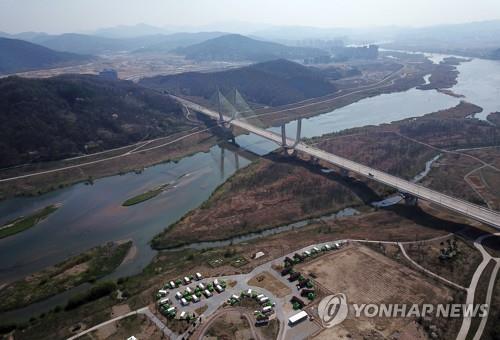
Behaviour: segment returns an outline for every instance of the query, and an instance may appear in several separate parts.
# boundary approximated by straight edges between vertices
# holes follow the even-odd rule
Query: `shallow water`
[[[176,163],[172,162],[157,165],[146,169],[140,174],[132,173],[95,180],[93,185],[78,184],[33,198],[16,198],[0,202],[0,225],[4,222],[54,203],[63,203],[62,207],[47,219],[35,227],[14,236],[0,240],[0,284],[17,279],[103,243],[114,240],[132,239],[138,251],[133,260],[120,267],[112,276],[117,277],[138,273],[149,263],[155,254],[149,245],[150,240],[161,231],[207,199],[216,187],[222,183],[239,168],[246,166],[250,161],[244,157],[219,146],[213,146],[208,153],[200,153],[185,158]],[[412,89],[401,93],[385,94],[361,100],[345,107],[318,116],[303,120],[302,137],[312,137],[349,128],[387,123],[405,118],[421,116],[425,114],[457,105],[460,100],[433,90],[427,91]],[[500,110],[500,62],[475,59],[458,67],[460,72],[458,83],[452,90],[457,93],[465,95],[467,100],[486,109],[478,117],[486,117],[487,113]],[[178,183],[155,198],[137,205],[125,208],[120,205],[126,199],[160,185],[174,181],[184,174]],[[276,144],[252,135],[244,135],[237,138],[237,144],[261,156],[277,148]],[[287,123],[287,134],[294,139],[296,122]],[[48,308],[47,301],[38,305],[40,312]],[[59,304],[67,296],[51,298]],[[441,56],[434,55],[435,61],[443,60]],[[279,128],[271,128],[279,133]],[[277,229],[269,232],[281,232]]]

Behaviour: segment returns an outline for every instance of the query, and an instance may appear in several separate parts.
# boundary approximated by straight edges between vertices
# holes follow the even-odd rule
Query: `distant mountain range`
[[[163,37],[160,42],[156,43],[150,44],[134,51],[135,52],[169,52],[176,49],[200,43],[204,41],[222,36],[227,35],[227,33],[219,32],[200,32],[198,33],[176,33],[164,36]]]
[[[227,34],[222,32],[177,33],[167,35],[159,34],[125,38],[113,38],[101,36],[71,33],[67,33],[59,35],[50,35],[43,33],[31,32],[27,32],[14,35],[0,32],[0,37],[4,37],[25,40],[57,51],[81,54],[97,55],[109,53],[124,52],[168,52],[177,48],[195,44]]]
[[[161,42],[165,39],[165,36],[159,35],[146,36],[134,38],[118,39],[79,34],[69,33],[55,36],[41,36],[33,38],[33,42],[55,50],[75,53],[96,55],[108,53],[131,51],[137,49],[153,44],[157,44]]]
[[[135,38],[143,36],[172,34],[171,33],[175,32],[168,29],[145,24],[141,23],[136,25],[121,25],[112,27],[102,28],[91,32],[87,32],[86,34],[105,37],[112,38]]]
[[[183,95],[202,97],[209,100],[219,88],[224,93],[229,93],[236,87],[247,101],[272,106],[287,104],[310,98],[321,96],[335,91],[335,86],[326,80],[322,72],[317,69],[301,65],[287,60],[281,59],[252,65],[237,69],[211,73],[203,73],[193,72],[174,75],[147,78],[140,81],[140,85]]]
[[[319,49],[304,47],[297,47],[287,46],[272,42],[258,40],[236,34],[229,34],[205,41],[197,44],[182,48],[178,48],[174,52],[185,56],[186,58],[198,61],[211,60],[234,61],[255,61],[259,62],[264,61],[282,58],[291,59],[302,59],[327,55],[328,53]]]
[[[178,105],[167,97],[128,81],[110,81],[97,76],[83,75],[68,75],[45,79],[31,79],[16,77],[8,77],[0,80],[0,115],[2,130],[0,138],[0,168],[28,162],[54,160],[81,154],[98,151],[130,144],[145,138],[152,138],[172,133],[190,127]]]
[[[77,64],[91,60],[92,56],[78,55],[72,53],[60,52],[22,40],[4,38],[0,38],[0,74],[7,74],[39,69],[56,67]]]

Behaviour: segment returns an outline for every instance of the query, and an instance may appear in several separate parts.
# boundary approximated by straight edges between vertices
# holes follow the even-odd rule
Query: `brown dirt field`
[[[250,339],[254,338],[252,334],[251,326],[245,317],[241,313],[233,311],[228,311],[213,321],[203,337],[203,339],[212,340],[231,340]]]
[[[388,339],[411,340],[425,340],[429,339],[425,331],[421,326],[414,322],[409,322],[402,320],[398,320],[397,322],[393,322],[392,327],[394,329],[398,329],[391,335],[398,336],[393,338],[385,335],[387,332],[379,326],[379,329],[371,322],[364,320],[356,320],[356,322],[349,320],[345,320],[342,324],[332,328],[323,330],[317,335],[312,338],[316,340],[329,340],[333,339],[338,340],[344,339],[359,340],[383,340]]]
[[[267,271],[265,271],[249,280],[248,283],[250,285],[263,288],[274,294],[275,296],[280,298],[285,296],[291,293],[291,289],[280,281],[279,281]]]
[[[91,333],[84,339],[101,340],[123,340],[133,335],[140,340],[145,339],[158,340],[163,339],[161,331],[144,315],[135,315],[118,321],[101,328]]]
[[[341,292],[346,294],[350,303],[418,303],[444,301],[452,297],[448,288],[438,286],[419,273],[364,246],[357,246],[343,252],[333,253],[328,256],[321,257],[316,260],[297,267],[297,269],[309,275],[313,272],[316,277],[316,281],[334,293]]]
[[[113,318],[119,316],[129,313],[131,311],[129,306],[127,304],[124,304],[120,305],[116,305],[112,307],[111,317]]]
[[[345,293],[349,304],[354,303],[396,303],[401,304],[424,303],[435,303],[451,301],[453,292],[446,287],[436,283],[419,273],[373,250],[361,245],[355,245],[342,252],[334,253],[321,257],[316,260],[296,267],[306,274],[314,273],[317,277],[315,281],[333,293]],[[409,339],[427,339],[421,327],[416,325],[413,319],[391,318],[375,318],[371,319],[363,318],[354,319],[351,312],[350,316],[340,325],[319,333],[316,339],[386,339],[398,334]]]
[[[276,340],[279,333],[279,326],[280,328],[279,321],[276,319],[272,319],[267,326],[261,327],[256,327],[256,331],[259,336],[262,340]]]

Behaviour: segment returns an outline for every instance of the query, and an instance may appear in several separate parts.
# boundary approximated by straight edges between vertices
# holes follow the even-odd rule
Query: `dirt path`
[[[86,334],[96,330],[107,325],[133,315],[139,314],[139,313],[143,314],[148,307],[144,307],[144,308],[139,309],[123,315],[114,318],[92,327],[75,335],[68,338],[67,340],[73,340],[78,338]]]
[[[451,281],[427,269],[423,267],[416,262],[412,259],[410,257],[407,253],[404,247],[401,243],[397,243],[404,257],[420,270],[427,274],[440,280],[445,283],[454,287],[461,290],[467,290],[468,289]]]

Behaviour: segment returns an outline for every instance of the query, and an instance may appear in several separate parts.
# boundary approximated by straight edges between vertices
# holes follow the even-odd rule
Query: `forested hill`
[[[0,74],[6,74],[38,69],[82,63],[91,59],[91,57],[87,56],[63,52],[58,52],[45,47],[24,41],[15,39],[0,38]]]
[[[0,168],[28,162],[54,160],[85,153],[99,151],[136,142],[144,138],[152,138],[172,133],[189,127],[189,123],[185,119],[179,106],[167,97],[127,81],[109,81],[96,76],[69,75],[45,79],[29,79],[14,77],[0,79],[0,123],[2,130],[0,137]]]
[[[252,61],[259,62],[272,60],[281,58],[302,60],[308,58],[328,55],[328,53],[322,50],[314,48],[288,46],[277,43],[258,40],[236,34],[230,34],[208,40],[200,43],[175,50],[175,52],[193,60],[212,60],[235,61]]]
[[[230,93],[233,88],[237,88],[247,101],[272,106],[287,104],[310,98],[321,96],[335,91],[334,85],[327,81],[319,70],[301,65],[287,60],[280,59],[231,70],[211,73],[202,73],[192,72],[175,75],[161,76],[143,79],[140,84],[144,86],[167,91],[183,95],[203,97],[208,100],[218,88],[224,93]]]

